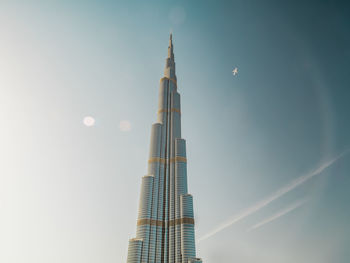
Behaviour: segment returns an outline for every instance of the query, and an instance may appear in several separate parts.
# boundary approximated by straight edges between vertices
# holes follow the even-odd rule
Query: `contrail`
[[[348,153],[350,149],[348,149],[334,158],[322,164],[316,169],[304,175],[299,177],[291,182],[285,186],[281,188],[271,195],[264,199],[258,202],[252,206],[235,215],[229,220],[225,222],[210,232],[198,239],[198,242],[205,240],[226,228],[232,225],[261,209],[269,204],[273,201],[279,198],[310,179],[317,175],[321,173],[327,168]]]
[[[282,210],[268,218],[254,225],[247,230],[247,231],[251,231],[260,227],[277,219],[294,210],[303,205],[307,200],[303,199],[305,200],[300,200],[290,205],[286,208]]]

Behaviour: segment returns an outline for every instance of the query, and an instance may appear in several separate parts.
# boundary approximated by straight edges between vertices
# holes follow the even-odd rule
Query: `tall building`
[[[159,97],[157,117],[157,122],[152,125],[149,157],[148,164],[148,175],[142,177],[141,191],[138,214],[136,237],[129,240],[129,245],[127,263],[183,263],[202,262],[200,258],[196,258],[194,224],[193,199],[187,189],[187,173],[186,142],[181,137],[181,120],[180,97],[177,88],[177,82],[173,49],[172,35],[170,35],[168,51],[164,73],[164,77],[160,79]]]

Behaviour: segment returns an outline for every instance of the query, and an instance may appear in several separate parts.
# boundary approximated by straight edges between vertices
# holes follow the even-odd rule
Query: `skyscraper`
[[[157,117],[157,122],[152,125],[149,157],[148,164],[148,175],[142,177],[141,191],[138,214],[136,237],[129,240],[129,245],[127,263],[183,263],[202,262],[200,258],[196,258],[194,224],[193,199],[187,189],[187,173],[186,142],[181,137],[181,122],[180,95],[177,90],[177,82],[173,49],[172,35],[170,35],[168,51],[164,73],[164,77],[160,79],[159,97]]]

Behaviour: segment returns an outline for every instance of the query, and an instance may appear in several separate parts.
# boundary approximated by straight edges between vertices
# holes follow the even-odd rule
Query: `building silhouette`
[[[193,199],[187,188],[187,171],[186,142],[181,137],[181,118],[180,95],[177,89],[177,82],[173,49],[172,35],[170,35],[168,51],[164,73],[164,77],[160,79],[159,97],[157,117],[157,122],[152,125],[149,157],[148,164],[148,175],[142,177],[141,191],[139,205],[136,238],[130,239],[129,243],[127,263],[183,263],[202,262],[200,258],[196,258],[194,224]]]

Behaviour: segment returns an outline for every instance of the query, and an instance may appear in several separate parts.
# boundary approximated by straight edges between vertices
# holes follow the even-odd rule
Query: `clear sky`
[[[246,263],[348,263],[350,256],[350,155],[346,152],[350,147],[350,8],[346,1],[222,1],[189,0],[185,1],[31,1],[1,0],[0,8],[0,263],[113,263],[126,261],[128,238],[135,236],[137,210],[141,178],[146,173],[151,125],[156,119],[159,80],[162,76],[167,52],[169,32],[173,31],[179,91],[182,97],[182,132],[187,142],[189,191],[193,194],[196,217],[197,254],[207,263],[235,262]],[[91,126],[84,125],[83,118],[91,115],[96,122]],[[232,71],[236,66],[239,74],[233,76]]]

